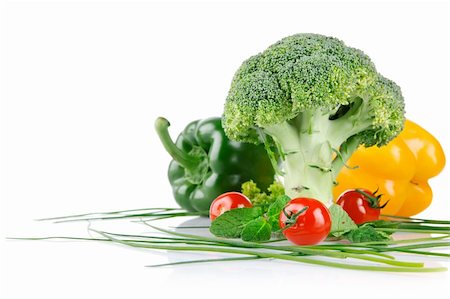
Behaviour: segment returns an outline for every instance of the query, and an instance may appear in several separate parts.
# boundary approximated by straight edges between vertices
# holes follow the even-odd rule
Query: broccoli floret
[[[283,173],[286,192],[290,197],[302,196],[315,198],[327,203],[332,203],[332,189],[339,171],[356,148],[361,144],[367,146],[381,146],[386,144],[402,131],[404,123],[404,103],[400,88],[395,83],[379,74],[368,56],[361,51],[347,46],[341,41],[335,38],[314,34],[298,34],[285,38],[244,62],[234,76],[226,102],[223,117],[223,127],[228,137],[233,140],[256,143],[265,143],[271,157],[280,157],[284,163],[277,173]],[[272,149],[277,149],[275,155]]]
[[[253,180],[249,180],[251,181],[244,182],[241,187],[243,194],[251,201],[254,206],[258,206],[262,208],[265,213],[268,208],[278,197],[282,196],[286,193],[282,184],[276,181],[271,184],[268,188],[267,193],[262,191]]]

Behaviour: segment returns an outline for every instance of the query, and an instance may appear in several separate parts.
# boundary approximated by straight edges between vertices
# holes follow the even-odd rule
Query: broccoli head
[[[404,123],[404,103],[400,88],[392,81],[379,74],[368,56],[361,51],[347,46],[341,41],[335,38],[316,34],[297,34],[285,38],[274,44],[264,51],[245,60],[234,76],[225,105],[223,117],[223,127],[228,137],[233,140],[256,143],[264,142],[272,158],[279,157],[284,162],[278,172],[283,174],[285,187],[287,195],[312,197],[329,204],[332,199],[332,188],[338,173],[352,153],[360,144],[367,146],[381,146],[386,144],[402,131]]]

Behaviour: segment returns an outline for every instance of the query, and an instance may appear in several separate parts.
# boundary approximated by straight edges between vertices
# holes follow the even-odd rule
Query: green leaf
[[[349,232],[345,236],[350,242],[355,243],[367,242],[371,242],[376,241],[374,242],[383,241],[387,241],[391,240],[391,239],[390,235],[382,231],[377,231],[373,226],[369,225],[363,225],[358,228]]]
[[[271,233],[272,229],[271,226],[265,218],[261,216],[261,217],[258,218],[251,221],[247,223],[242,231],[241,238],[245,241],[260,242],[269,240],[271,237]]]
[[[278,196],[276,200],[270,205],[268,209],[267,214],[268,221],[271,226],[273,231],[277,231],[281,229],[279,225],[279,216],[282,210],[290,200],[289,196],[284,195],[280,195],[282,196]]]
[[[342,208],[342,207],[336,204],[332,204],[329,208],[329,210],[331,217],[332,224],[331,226],[330,235],[334,237],[339,237],[350,231],[354,230],[358,228],[357,226],[349,216]]]
[[[211,233],[218,237],[233,238],[239,238],[245,225],[251,221],[263,215],[261,208],[257,207],[252,208],[239,208],[230,210],[224,213],[218,217],[211,223],[210,230]]]

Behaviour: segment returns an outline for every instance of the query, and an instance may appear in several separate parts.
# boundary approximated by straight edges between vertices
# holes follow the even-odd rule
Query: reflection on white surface
[[[204,228],[210,225],[211,221],[208,217],[194,217],[183,221],[174,227],[176,232],[184,233],[189,234],[193,234],[203,236],[208,236],[208,237],[212,236],[208,228]]]

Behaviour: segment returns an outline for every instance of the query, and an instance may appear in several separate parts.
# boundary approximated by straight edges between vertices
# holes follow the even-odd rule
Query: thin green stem
[[[317,255],[338,258],[351,258],[399,266],[414,267],[422,267],[424,263],[415,263],[399,261],[394,261],[390,259],[369,256],[365,256],[360,253],[340,252],[335,252],[324,250],[319,250],[312,248],[297,246],[276,246],[263,244],[259,243],[238,241],[205,237],[175,232],[156,227],[144,222],[147,225],[159,231],[183,237],[215,242],[239,247],[252,248],[261,248],[282,251],[296,252],[308,255]],[[367,254],[367,250],[364,252]]]
[[[147,240],[125,239],[122,241],[131,242],[143,243],[156,244],[178,244],[201,245],[207,245],[226,246],[224,245],[214,244],[207,242],[191,240],[185,241],[187,240],[174,241],[176,240],[170,241],[171,240],[166,241],[162,241],[158,240],[157,241],[151,240],[152,241]],[[111,239],[90,238],[72,237],[39,237],[35,238],[6,238],[12,240],[66,240],[87,241],[102,241],[111,242]]]
[[[416,250],[397,249],[396,249],[391,251],[395,251],[400,252],[411,254],[421,255],[430,256],[436,256],[449,258],[450,256],[449,254],[437,252],[422,251]]]
[[[82,221],[105,220],[127,219],[132,218],[143,218],[156,217],[152,220],[158,220],[176,217],[193,216],[202,216],[203,214],[199,212],[179,212],[177,213],[172,213],[164,215],[165,214],[155,213],[146,213],[126,215],[106,217],[99,217],[75,219],[68,219],[57,221],[55,221],[55,223],[59,223],[76,222]]]
[[[396,228],[376,228],[374,229],[378,231],[391,232],[393,233],[398,232],[407,232],[414,233],[433,234],[443,234],[447,235],[450,233],[439,230],[429,229],[416,229]]]
[[[361,246],[367,245],[385,245],[406,244],[413,243],[426,242],[431,241],[444,240],[449,238],[449,235],[445,235],[443,236],[436,237],[418,238],[406,239],[400,240],[380,241],[364,242],[358,243],[356,244]]]
[[[427,223],[409,222],[400,222],[396,224],[398,225],[392,226],[380,226],[377,228],[390,228],[409,229],[430,230],[432,230],[446,232],[450,235],[450,226],[444,225],[439,224],[431,225]]]
[[[149,224],[145,222],[142,222],[146,225],[158,231],[177,236],[181,237],[190,238],[196,240],[208,241],[210,242],[229,245],[233,247],[248,248],[261,248],[282,251],[293,251],[290,246],[279,246],[267,245],[267,243],[263,243],[249,242],[234,240],[208,237],[189,234],[172,231],[160,228]],[[310,255],[316,255],[319,253],[315,250],[313,250],[306,248],[300,247],[296,247],[295,252]],[[338,258],[346,258],[346,256],[340,253],[332,252],[320,252],[325,256],[333,257]]]
[[[261,257],[255,256],[247,256],[249,257],[244,257],[226,258],[206,259],[198,260],[194,260],[175,262],[167,263],[151,265],[145,266],[148,267],[161,267],[172,266],[188,264],[208,263],[215,262],[222,262],[237,261],[248,260],[261,259]]]
[[[448,247],[450,246],[450,242],[436,242],[434,243],[417,244],[411,245],[407,245],[390,247],[388,248],[398,249],[396,248],[407,249],[416,249],[421,248],[419,249],[428,248],[444,247]]]
[[[396,258],[391,255],[386,254],[369,250],[358,249],[344,248],[338,248],[333,250],[339,250],[343,252],[353,253],[360,254],[364,254],[376,256],[385,258],[393,260]]]
[[[122,210],[106,212],[96,212],[81,214],[70,215],[54,217],[46,218],[36,219],[36,221],[42,221],[57,220],[69,218],[77,218],[96,215],[108,215],[125,213],[129,212],[146,211],[171,211],[178,210],[182,211],[182,209],[176,208],[143,208],[141,209],[136,209]]]
[[[322,260],[313,259],[305,257],[255,251],[245,249],[225,248],[194,246],[176,246],[160,245],[138,244],[131,242],[125,242],[122,240],[116,239],[103,232],[97,231],[96,232],[103,236],[123,245],[139,248],[155,249],[181,251],[192,251],[215,252],[244,255],[258,256],[264,258],[272,258],[281,260],[285,260],[323,266],[354,270],[380,271],[387,272],[438,272],[445,271],[448,269],[441,267],[432,268],[410,267],[397,267],[375,266],[371,266],[347,264],[340,263]]]
[[[412,221],[416,221],[425,223],[440,224],[450,224],[450,221],[444,220],[436,220],[419,218],[407,217],[393,215],[389,215],[383,214],[381,216],[395,219],[399,219],[406,220],[410,222]]]

